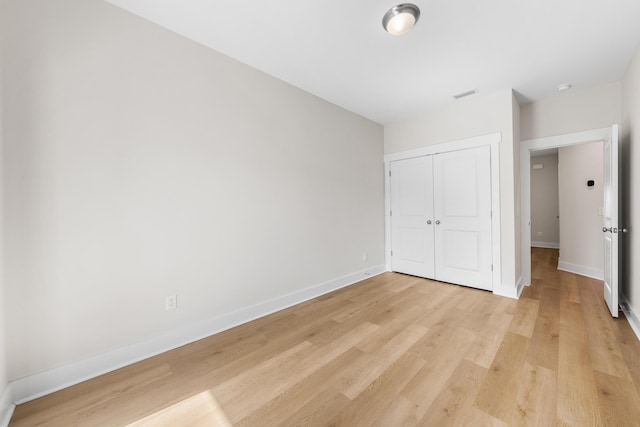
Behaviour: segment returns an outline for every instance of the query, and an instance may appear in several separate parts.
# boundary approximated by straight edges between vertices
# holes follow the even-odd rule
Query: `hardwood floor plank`
[[[560,276],[561,276],[562,287],[560,287],[561,295],[562,300],[566,300],[566,301],[579,304],[582,303],[578,283],[578,279],[580,276],[563,272]]]
[[[420,419],[420,407],[408,399],[401,395],[397,395],[385,409],[383,414],[371,425],[377,427],[386,427],[390,426],[399,427],[413,427],[417,425]]]
[[[630,377],[636,389],[636,394],[640,396],[640,342],[633,343],[628,344],[624,343],[619,344],[622,353],[626,363]]]
[[[197,373],[202,377],[208,377],[214,384],[218,385],[246,372],[247,367],[253,367],[261,364],[296,345],[309,342],[310,339],[324,329],[332,326],[332,319],[320,319],[313,322],[307,323],[291,322],[282,327],[279,334],[274,335],[263,342],[261,346],[252,351],[237,353],[232,350],[219,350],[229,353],[222,362],[216,358],[212,360],[207,359],[205,364],[200,364],[201,370]],[[181,369],[180,363],[175,365],[174,369]],[[234,353],[236,357],[229,357]],[[291,325],[297,325],[293,329]],[[193,369],[189,367],[189,373]]]
[[[413,306],[399,313],[398,312],[395,318],[389,320],[387,324],[373,332],[367,340],[363,340],[358,344],[358,348],[368,353],[372,353],[396,336],[410,325],[416,322],[416,319],[419,318],[423,311],[422,307],[417,306]]]
[[[397,294],[391,290],[387,290],[373,295],[369,295],[365,298],[361,298],[361,301],[344,308],[344,309],[337,312],[330,318],[336,322],[355,321],[359,321],[370,318],[380,313],[381,309],[388,300],[394,297]]]
[[[344,408],[329,424],[344,426],[368,426],[374,423],[384,413],[392,398],[398,395],[400,391],[424,365],[425,361],[413,353],[407,351],[382,373],[353,399],[351,404]],[[397,421],[393,420],[391,425],[395,425]]]
[[[544,287],[541,293],[538,313],[531,339],[531,345],[529,346],[528,361],[531,365],[544,367],[553,370],[557,370],[558,364],[559,326],[560,298],[560,291],[554,287]]]
[[[640,424],[640,399],[637,394],[631,381],[604,373],[595,371],[594,376],[600,402],[600,410],[603,420],[606,425],[619,426],[631,426]]]
[[[288,389],[236,423],[237,427],[276,425],[282,420],[283,414],[297,413],[301,411],[307,414],[314,411],[310,409],[315,403],[323,402],[328,398],[333,399],[338,392],[332,387],[335,382],[351,369],[358,361],[366,356],[364,352],[356,348],[351,348]]]
[[[461,299],[455,288],[441,283],[436,285],[430,284],[436,293],[435,297],[430,297],[424,298],[424,315],[416,322],[425,326],[430,327],[440,323],[444,317],[450,314],[449,318],[454,318],[461,323],[463,320],[459,316],[455,316],[456,306]]]
[[[474,342],[465,355],[466,359],[486,368],[490,367],[497,352],[505,336],[508,332],[511,323],[513,319],[513,315],[503,313],[498,311],[492,314],[485,326],[484,330],[479,334]]]
[[[615,321],[611,321],[611,315],[602,298],[603,290],[602,285],[598,286],[598,281],[584,277],[578,279],[579,288],[582,304],[581,303],[584,324],[589,333],[588,345],[593,369],[623,378],[628,375],[627,367],[613,329]]]
[[[391,365],[398,359],[422,337],[425,335],[428,329],[420,325],[411,325],[384,345],[378,350],[372,353],[364,360],[362,364],[345,376],[336,384],[336,388],[349,398],[354,399],[359,394]]]
[[[473,344],[477,337],[476,333],[465,328],[457,328],[447,333],[447,338],[439,348],[439,351],[430,352],[426,356],[415,349],[422,349],[421,344],[411,350],[426,360],[425,366],[421,369],[402,391],[401,394],[420,407],[420,419],[424,415],[445,385],[469,347]]]
[[[109,374],[109,378],[101,376],[50,395],[45,398],[37,399],[18,406],[20,410],[16,411],[11,421],[11,425],[22,426],[44,425],[46,423],[57,426],[76,425],[82,411],[104,403],[116,400],[121,396],[127,396],[160,379],[169,377],[171,373],[169,365],[165,363],[154,366],[145,366],[149,362],[140,362]]]
[[[441,391],[418,424],[421,426],[448,426],[465,424],[469,421],[468,416],[474,412],[473,406],[476,396],[487,373],[487,369],[463,359],[460,362],[443,387]]]
[[[559,420],[569,425],[604,425],[600,412],[598,395],[587,341],[587,335],[582,318],[582,310],[579,304],[567,302],[562,304],[561,323],[561,333],[559,343],[558,394],[557,415]]]
[[[213,396],[207,391],[206,391],[148,416],[142,419],[129,424],[128,427],[136,427],[157,426],[161,425],[168,426],[207,426],[232,427],[233,425]]]
[[[320,426],[331,425],[330,422],[338,413],[346,407],[351,404],[351,400],[338,391],[332,388],[328,388],[318,395],[314,397],[311,401],[293,414],[281,414],[283,419],[275,425],[288,426]],[[257,424],[261,427],[265,424]]]
[[[521,374],[524,366],[529,345],[529,340],[519,335],[508,332],[505,337],[493,361],[478,393],[475,402],[476,407],[490,415],[507,423],[511,421],[516,407],[516,399],[518,395],[518,391],[522,383]]]
[[[513,413],[510,424],[514,426],[527,426],[554,425],[557,417],[557,410],[556,406],[557,398],[557,373],[544,367],[530,365],[529,363],[525,363],[520,374],[520,384],[516,401],[516,407]]]
[[[464,419],[463,423],[458,423],[457,420],[450,423],[451,427],[455,427],[463,425],[466,426],[499,427],[510,427],[508,424],[480,410],[475,408],[471,408],[471,409],[464,411]]]
[[[514,317],[509,330],[514,333],[530,338],[532,337],[539,309],[540,301],[522,296],[518,302],[518,309]]]
[[[464,308],[460,305],[456,306],[458,310],[464,310],[464,319],[461,326],[479,333],[484,330],[485,330],[487,322],[491,319],[492,314],[496,311],[496,301],[493,294],[485,292],[478,292],[476,298],[470,299],[464,298],[469,301]]]
[[[356,345],[379,327],[369,323],[364,323],[320,350],[307,341],[291,349],[281,353],[260,365],[212,389],[213,394],[218,397],[221,404],[231,421],[235,423],[307,377]],[[248,399],[249,391],[253,399]]]
[[[423,316],[415,321],[418,323],[429,327],[429,331],[411,350],[420,353],[423,358],[427,359],[440,350],[450,339],[450,335],[460,328],[467,324],[466,320],[470,312],[460,307],[464,306],[475,306],[478,302],[478,292],[483,295],[488,293],[480,291],[474,291],[472,304],[461,304],[465,298],[467,289],[454,289],[443,302],[436,306],[427,310]],[[487,326],[485,322],[485,326],[474,328],[464,328],[474,332],[476,328],[481,330]],[[493,297],[494,309],[496,311],[496,299]],[[492,297],[493,295],[487,294]]]
[[[295,377],[302,374],[295,371],[299,369],[297,361],[314,353],[313,345],[308,342],[303,342],[246,371],[239,375],[211,389],[212,394],[216,398],[231,421],[236,422],[266,403],[273,398],[284,391],[291,380],[282,373],[290,372]]]

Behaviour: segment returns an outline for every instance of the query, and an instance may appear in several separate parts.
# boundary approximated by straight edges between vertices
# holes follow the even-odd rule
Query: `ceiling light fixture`
[[[412,4],[400,4],[395,6],[385,13],[382,22],[384,29],[392,35],[403,35],[412,29],[419,19],[420,11],[416,5]]]
[[[570,84],[563,84],[556,87],[556,90],[560,92],[568,90],[572,88],[572,85]]]

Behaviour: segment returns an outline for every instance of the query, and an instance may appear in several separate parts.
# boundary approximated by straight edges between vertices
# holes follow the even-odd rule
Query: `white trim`
[[[437,144],[429,145],[416,149],[393,153],[384,155],[384,160],[385,164],[392,161],[401,160],[428,155],[477,147],[501,142],[501,133],[494,133],[486,135],[474,137]]]
[[[385,271],[384,265],[378,265],[368,269],[344,276],[261,303],[203,321],[172,330],[162,335],[139,342],[129,346],[104,353],[73,363],[12,381],[12,400],[17,404],[23,403],[117,369],[187,344],[294,305],[372,277]]]
[[[621,293],[619,296],[620,306],[631,327],[639,341],[640,339],[640,320],[638,316],[634,312],[631,306],[625,296]]]
[[[497,133],[490,136],[494,139],[490,142],[491,154],[491,185],[492,201],[491,205],[492,209],[492,254],[493,276],[493,290],[502,286],[502,265],[501,261],[502,257],[501,244],[501,206],[500,201],[501,197],[500,188],[500,152],[501,134]]]
[[[389,175],[390,173],[390,162],[385,160],[384,165],[384,170],[385,178],[384,182],[385,190],[384,188],[385,216],[385,271],[391,271],[391,222],[390,216],[391,206],[391,201],[390,194],[391,196]]]
[[[544,248],[560,249],[560,243],[545,242],[537,241],[532,241],[531,243],[531,247]]]
[[[568,134],[521,141],[520,146],[521,194],[521,268],[525,285],[531,284],[531,264],[530,247],[532,247],[530,221],[531,223],[531,197],[530,192],[531,170],[531,151],[535,151],[544,149],[568,146],[591,142],[602,141],[612,137],[612,127],[598,129]]]
[[[522,274],[518,279],[516,287],[517,289],[517,298],[519,299],[522,293],[525,286]]]
[[[493,292],[496,296],[497,295],[514,299],[519,299],[521,295],[524,288],[523,280],[521,275],[516,283],[516,287],[506,286],[502,286],[494,287]]]
[[[560,261],[558,263],[558,269],[564,271],[596,279],[603,280],[604,276],[604,271],[600,269],[596,269],[589,267],[574,264]]]
[[[0,427],[7,427],[9,423],[15,408],[11,384],[7,384],[5,387],[1,397],[0,398]]]
[[[390,162],[394,161],[435,154],[490,145],[491,155],[492,229],[492,252],[493,274],[492,288],[495,294],[504,295],[495,290],[501,288],[501,244],[500,201],[500,164],[499,145],[501,141],[501,132],[444,143],[431,145],[412,150],[384,155],[385,191],[385,265],[386,271],[391,271],[391,244],[390,189],[389,173],[390,169]],[[515,294],[516,288],[512,288],[508,293]]]

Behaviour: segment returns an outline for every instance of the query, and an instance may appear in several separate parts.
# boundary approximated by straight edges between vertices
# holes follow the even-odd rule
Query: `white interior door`
[[[422,277],[434,278],[433,215],[433,185],[432,156],[425,156],[391,162],[390,166],[391,202],[391,247],[392,255],[391,262],[393,271],[405,273]]]
[[[437,280],[465,285],[492,291],[491,190],[491,177],[490,148],[485,146],[471,149],[449,152],[436,155],[433,160],[434,180],[435,270]]]
[[[604,141],[604,220],[603,229],[605,258],[604,263],[604,298],[613,317],[618,317],[618,261],[619,239],[620,230],[618,222],[619,218],[618,205],[618,164],[619,160],[618,143],[619,125],[613,125],[611,139]]]

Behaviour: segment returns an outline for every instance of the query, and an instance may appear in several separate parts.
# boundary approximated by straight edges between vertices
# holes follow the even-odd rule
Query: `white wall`
[[[4,49],[6,204],[7,277],[9,373],[11,379],[70,364],[81,359],[135,343],[164,332],[250,306],[384,263],[383,168],[383,127],[98,0],[8,0],[2,18]],[[178,310],[164,311],[165,295],[178,294]]]
[[[558,153],[555,154],[531,157],[531,164],[532,164],[530,185],[531,191],[531,238],[532,246],[549,247],[559,247],[560,240],[559,225],[559,196],[558,191],[559,187],[558,176]],[[542,165],[543,169],[533,169],[534,164]]]
[[[11,402],[7,392],[8,379],[7,370],[6,345],[6,314],[5,291],[4,268],[4,223],[3,219],[4,205],[4,178],[3,155],[4,150],[3,127],[3,87],[0,83],[0,426],[3,422],[3,418],[8,414],[9,405]],[[2,82],[3,62],[2,51],[0,48],[0,82]],[[0,16],[3,11],[3,3],[0,1]],[[2,43],[2,39],[0,39],[0,44]]]
[[[559,94],[554,97],[531,103],[521,105],[521,140],[525,140],[565,134],[607,127],[620,122],[621,118],[621,91],[620,82],[586,89],[575,88]]]
[[[622,83],[622,142],[621,146],[622,192],[622,225],[631,231],[621,237],[623,248],[621,291],[624,297],[628,302],[637,322],[640,317],[640,236],[636,225],[640,224],[640,150],[640,48],[631,61],[625,73]],[[640,335],[640,322],[637,326]]]
[[[520,106],[515,94],[512,90],[512,95],[512,148],[513,170],[513,200],[514,208],[513,208],[514,222],[514,276],[517,286],[521,285],[522,278],[521,247],[521,188],[520,183],[521,179],[520,162],[520,140],[521,127]]]
[[[603,204],[603,142],[591,143],[559,148],[558,153],[559,208],[560,216],[560,249],[559,268],[565,270],[598,278],[603,278],[604,260],[604,248],[602,234],[603,217],[598,213]],[[592,187],[587,186],[587,180],[594,180],[596,184]]]
[[[517,117],[514,125],[514,111],[520,111],[511,90],[504,90],[491,94],[474,96],[456,101],[443,108],[426,114],[420,117],[387,125],[384,128],[384,140],[385,154],[395,153],[446,142],[499,132],[503,135],[500,147],[501,238],[502,262],[502,283],[505,288],[514,288],[519,278],[520,266],[520,257],[516,258],[516,242],[520,232],[515,233],[516,216],[515,205],[516,195],[515,190],[514,159],[517,155],[514,145],[514,129],[517,130]]]

